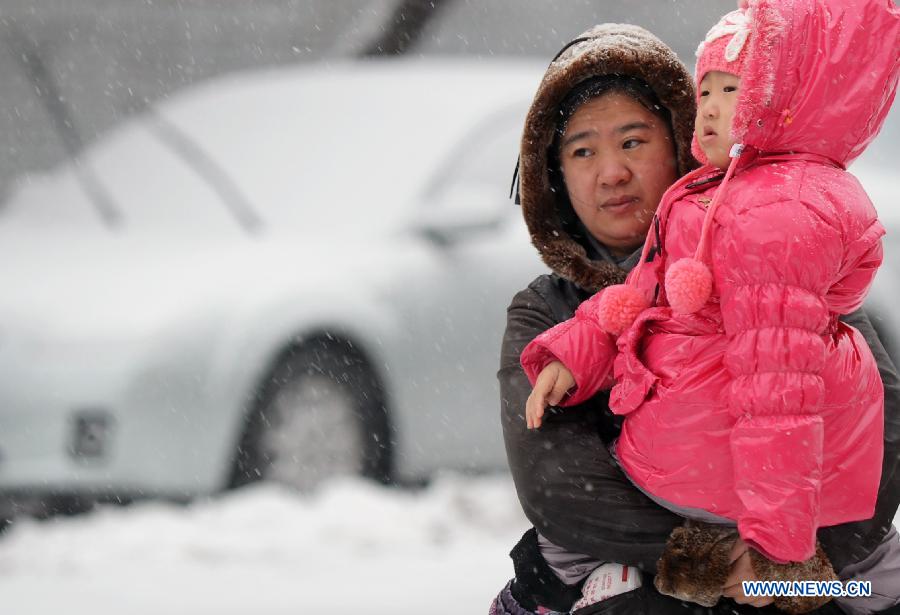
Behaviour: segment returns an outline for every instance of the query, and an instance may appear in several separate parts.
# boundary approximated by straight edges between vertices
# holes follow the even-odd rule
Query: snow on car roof
[[[439,170],[444,158],[481,120],[506,109],[521,123],[541,76],[542,65],[524,61],[397,60],[328,64],[238,74],[219,79],[170,100],[157,111],[214,158],[252,202],[277,219],[308,218],[310,208],[339,207],[340,203],[372,202],[373,224],[403,207]],[[510,168],[518,152],[510,151]]]

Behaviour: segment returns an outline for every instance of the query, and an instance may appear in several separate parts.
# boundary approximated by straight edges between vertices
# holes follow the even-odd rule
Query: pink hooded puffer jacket
[[[876,364],[862,336],[837,318],[860,307],[882,258],[882,225],[859,182],[844,170],[876,136],[895,96],[900,64],[900,15],[892,0],[750,0],[751,32],[732,135],[746,146],[714,217],[706,260],[713,272],[714,292],[704,307],[694,314],[675,314],[666,300],[663,276],[668,265],[695,253],[709,202],[721,180],[721,172],[708,166],[687,175],[668,190],[658,210],[659,231],[649,233],[657,256],[631,273],[629,280],[657,300],[617,340],[599,328],[595,315],[600,294],[581,305],[575,317],[538,337],[523,351],[522,364],[532,381],[548,362],[557,357],[575,374],[577,387],[565,405],[582,403],[616,379],[609,407],[626,417],[616,451],[627,474],[645,490],[674,504],[702,509],[736,520],[742,538],[776,561],[801,561],[813,556],[817,528],[871,517],[874,508],[882,458],[883,390]]]

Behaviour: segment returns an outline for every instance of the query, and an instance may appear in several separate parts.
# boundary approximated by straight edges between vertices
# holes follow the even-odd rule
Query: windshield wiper
[[[121,213],[116,207],[112,199],[87,162],[80,155],[84,147],[84,143],[77,129],[73,116],[53,76],[47,68],[37,44],[24,35],[14,23],[6,22],[6,32],[13,56],[21,67],[36,90],[38,97],[51,119],[66,152],[73,164],[80,182],[103,222],[112,229],[121,226],[123,219]]]
[[[198,145],[187,135],[176,126],[151,109],[147,109],[147,114],[153,118],[147,124],[164,143],[168,145],[178,156],[218,194],[223,204],[233,216],[244,230],[251,234],[255,234],[262,230],[263,220],[255,210],[251,202],[243,193],[238,185],[234,182],[226,171],[222,168]]]

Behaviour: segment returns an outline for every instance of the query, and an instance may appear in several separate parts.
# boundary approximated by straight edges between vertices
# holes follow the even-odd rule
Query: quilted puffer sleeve
[[[861,307],[868,291],[883,260],[883,248],[881,239],[885,234],[885,228],[875,219],[860,236],[847,247],[846,254],[838,283],[832,286],[827,297],[830,309],[842,315],[852,313]]]
[[[826,357],[824,335],[831,322],[828,296],[835,280],[841,280],[843,308],[860,304],[881,258],[880,234],[868,233],[868,244],[846,243],[841,230],[801,202],[784,201],[757,205],[730,217],[715,234],[713,255],[715,275],[728,343],[725,362],[733,381],[725,390],[728,407],[737,420],[731,436],[736,491],[745,509],[737,522],[742,538],[775,561],[801,561],[813,556],[819,519],[823,437],[823,423],[819,414],[824,396],[824,383],[821,374]]]
[[[553,361],[558,360],[572,372],[576,385],[560,405],[571,406],[580,404],[594,396],[600,391],[611,387],[613,383],[613,365],[616,352],[615,338],[601,329],[596,316],[596,311],[602,291],[579,306],[574,317],[557,325],[538,336],[525,348],[521,356],[521,364],[532,386],[543,368]]]

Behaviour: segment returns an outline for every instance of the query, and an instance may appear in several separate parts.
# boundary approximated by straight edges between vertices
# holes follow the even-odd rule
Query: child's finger
[[[527,425],[529,429],[534,429],[539,427],[541,423],[540,417],[543,415],[543,407],[545,403],[544,395],[536,388],[529,396],[526,402],[526,411]]]
[[[533,390],[526,401],[526,421],[528,429],[534,429],[534,410],[535,398],[536,394]]]
[[[541,418],[548,403],[548,395],[552,393],[553,387],[557,379],[556,371],[551,366],[542,370],[536,380],[532,391],[526,403],[526,416],[530,416],[531,420],[532,428],[540,427],[542,422]]]
[[[562,378],[558,378],[553,382],[553,387],[547,398],[548,404],[552,406],[558,405],[562,400],[568,390],[567,383]]]
[[[540,405],[537,404],[537,402],[533,402],[533,406],[530,410],[529,415],[530,429],[535,429],[539,428],[541,423],[540,416]]]
[[[528,399],[528,417],[531,422],[531,428],[534,429],[537,427],[536,422],[541,408],[544,404],[544,396],[535,391]]]
[[[533,413],[535,412],[537,408],[546,403],[546,395],[552,391],[552,381],[545,369],[538,376],[536,380],[532,391],[528,398],[528,402]]]

